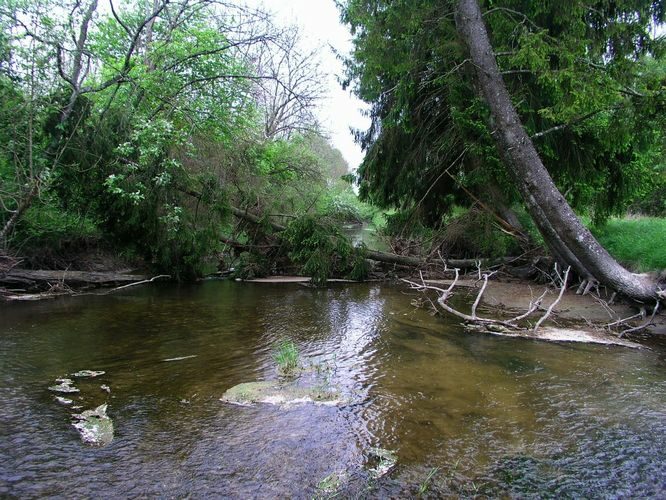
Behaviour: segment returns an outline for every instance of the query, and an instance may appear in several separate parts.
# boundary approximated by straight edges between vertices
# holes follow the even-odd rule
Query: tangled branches
[[[508,333],[536,331],[551,314],[566,290],[570,267],[561,274],[555,266],[559,289],[559,294],[533,326],[528,323],[528,319],[539,309],[547,293],[547,289],[535,300],[530,301],[527,310],[523,313],[507,319],[498,319],[482,317],[477,314],[477,310],[488,285],[488,280],[495,272],[482,273],[479,267],[479,276],[483,283],[472,305],[470,314],[464,313],[449,303],[449,299],[453,296],[460,277],[459,268],[454,268],[454,280],[446,289],[426,283],[421,272],[421,283],[403,279],[403,281],[410,285],[410,288],[421,292],[434,291],[438,293],[436,301],[431,303],[436,310],[441,310],[463,320],[466,328]]]

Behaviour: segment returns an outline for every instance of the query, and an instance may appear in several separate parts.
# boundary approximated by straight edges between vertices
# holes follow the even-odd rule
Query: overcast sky
[[[365,107],[363,103],[341,88],[337,78],[342,76],[342,64],[337,60],[329,45],[342,54],[348,54],[351,49],[351,36],[346,27],[339,22],[339,13],[333,0],[244,0],[246,4],[262,8],[275,14],[275,23],[281,25],[297,25],[301,28],[305,45],[304,50],[320,47],[325,47],[320,52],[323,70],[327,72],[327,85],[329,97],[322,105],[319,114],[322,126],[329,135],[334,146],[340,150],[353,170],[359,165],[363,157],[360,147],[355,144],[349,127],[365,130],[369,125],[369,120],[361,114],[360,110]]]

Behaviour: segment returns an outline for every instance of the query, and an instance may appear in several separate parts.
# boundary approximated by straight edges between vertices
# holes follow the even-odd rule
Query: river
[[[33,303],[0,305],[0,497],[155,497],[311,498],[337,492],[343,497],[410,497],[422,492],[427,496],[660,497],[666,490],[666,350],[578,344],[560,344],[466,333],[456,324],[410,306],[411,297],[405,287],[375,284],[335,285],[320,290],[295,284],[261,284],[210,281],[195,285],[157,284],[104,296],[85,296]],[[326,367],[328,380],[350,398],[343,406],[233,406],[219,400],[229,387],[244,382],[276,378],[273,346],[288,338],[298,346],[302,362]],[[105,370],[104,376],[85,382],[96,403],[106,402],[116,430],[112,444],[98,448],[84,445],[71,425],[70,410],[57,402],[48,388],[56,378],[82,369]],[[373,447],[392,451],[398,461],[389,473],[379,478],[372,475]],[[100,384],[109,385],[111,394],[97,389]]]

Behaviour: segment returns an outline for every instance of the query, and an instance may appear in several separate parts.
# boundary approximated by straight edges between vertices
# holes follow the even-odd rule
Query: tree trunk
[[[650,301],[659,299],[657,281],[648,275],[631,273],[618,264],[598,242],[578,218],[555,185],[525,130],[513,105],[500,73],[477,0],[459,0],[456,16],[457,28],[469,51],[470,59],[475,67],[480,89],[489,107],[495,126],[493,133],[503,160],[508,167],[526,205],[548,245],[559,253],[558,258],[563,259],[580,273],[584,272],[601,283],[639,301]]]
[[[63,283],[73,285],[104,285],[134,283],[146,280],[149,277],[142,275],[133,275],[111,272],[96,272],[74,271],[50,270],[35,270],[19,269],[13,268],[4,273],[0,273],[0,283],[11,284],[19,284],[33,288],[47,288],[56,283]]]
[[[8,237],[24,213],[31,205],[34,199],[37,195],[39,191],[39,181],[35,179],[33,185],[27,194],[19,203],[18,207],[6,222],[0,231],[0,250],[5,250],[8,245]]]

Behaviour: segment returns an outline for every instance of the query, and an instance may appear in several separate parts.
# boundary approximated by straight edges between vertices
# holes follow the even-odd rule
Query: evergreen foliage
[[[551,175],[574,208],[590,213],[598,221],[622,212],[642,194],[656,174],[664,138],[664,39],[652,36],[652,26],[665,20],[664,3],[652,0],[603,2],[589,0],[534,2],[503,0],[488,2],[484,21],[488,24],[500,67],[517,109]],[[438,225],[454,204],[470,205],[471,199],[458,188],[464,187],[484,200],[488,186],[499,186],[507,206],[517,199],[494,146],[485,103],[475,97],[473,76],[456,32],[453,1],[413,0],[350,0],[342,4],[342,19],[350,25],[354,38],[353,58],[347,61],[347,82],[360,98],[371,104],[371,127],[356,136],[368,154],[359,171],[361,196],[383,206],[414,210],[427,225]]]
[[[338,225],[324,218],[313,216],[303,216],[290,223],[283,236],[289,243],[291,249],[289,255],[292,260],[301,265],[302,273],[311,277],[314,284],[323,285],[332,274],[347,274],[353,279],[361,280],[367,278],[368,268],[363,254],[364,248],[353,248],[350,241],[341,231]]]

